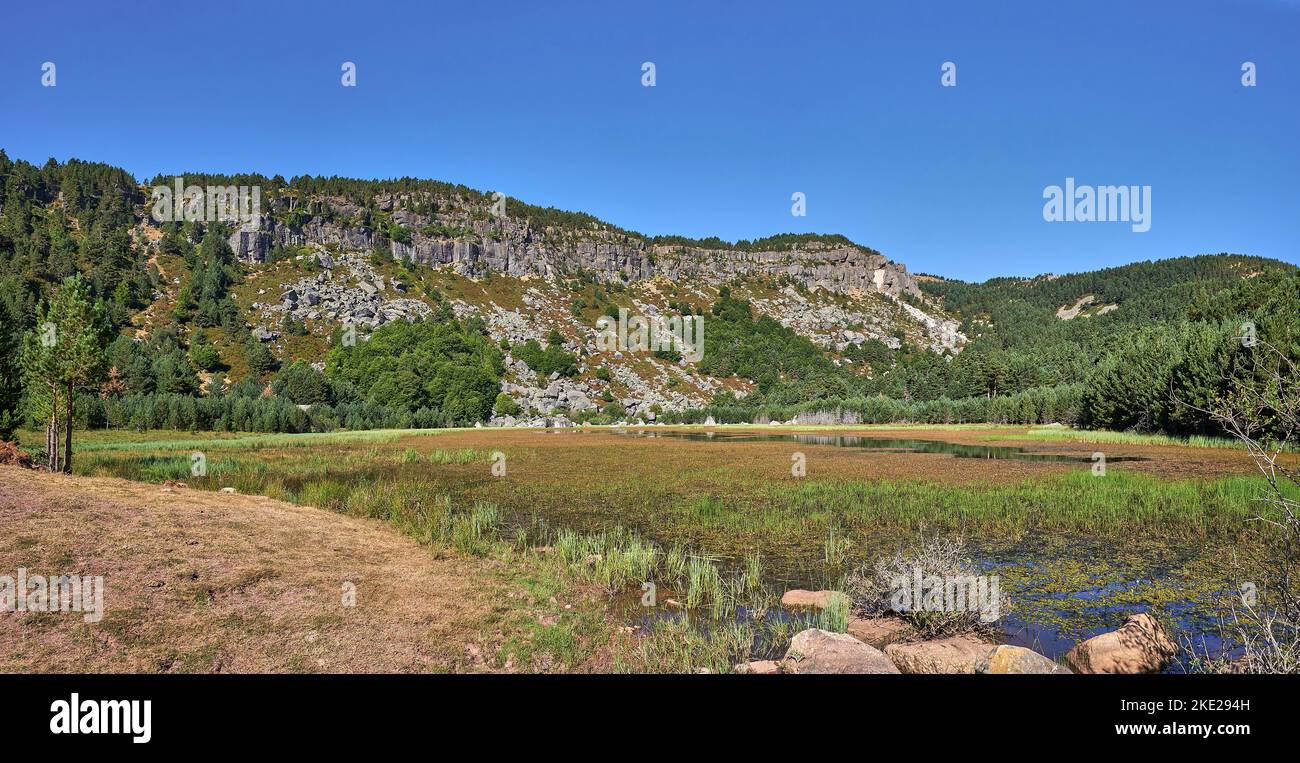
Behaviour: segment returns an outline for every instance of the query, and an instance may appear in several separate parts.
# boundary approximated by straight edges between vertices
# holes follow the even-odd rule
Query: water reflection
[[[667,438],[697,441],[757,442],[785,442],[867,450],[882,452],[930,454],[945,454],[960,458],[975,458],[993,460],[1007,459],[1056,462],[1092,463],[1091,455],[1043,453],[1028,452],[1023,447],[999,445],[976,445],[937,440],[903,439],[853,435],[797,433],[791,434],[696,432],[640,430],[613,430],[619,435],[646,438]],[[1148,460],[1142,456],[1106,455],[1107,463]]]

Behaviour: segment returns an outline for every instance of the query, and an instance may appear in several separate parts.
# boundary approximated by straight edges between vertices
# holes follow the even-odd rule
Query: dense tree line
[[[396,322],[387,324],[374,332],[367,341],[348,346],[340,343],[331,350],[324,373],[337,389],[346,389],[358,399],[408,412],[426,410],[441,421],[462,424],[483,420],[488,417],[497,396],[504,363],[500,350],[489,338],[480,321],[462,323],[444,314],[446,320],[428,319],[416,323]]]
[[[281,396],[263,396],[261,384],[245,387],[237,386],[230,390],[201,396],[164,393],[129,394],[109,397],[82,395],[77,398],[75,410],[78,425],[91,428],[164,429],[184,431],[279,432],[293,433],[332,430],[341,428],[357,430],[381,428],[430,428],[464,423],[448,419],[439,412],[424,408],[406,411],[370,401],[358,401],[302,407]]]
[[[13,161],[0,149],[0,302],[6,315],[17,320],[22,331],[33,327],[38,302],[56,285],[79,272],[86,280],[92,299],[102,300],[109,320],[116,327],[126,322],[132,312],[150,301],[155,284],[130,233],[134,220],[134,205],[143,200],[139,188],[128,173],[108,165],[71,160],[63,164],[50,160],[40,168],[25,161]]]
[[[799,233],[786,233],[750,240],[742,239],[735,242],[729,242],[717,237],[693,238],[677,235],[662,235],[647,238],[649,244],[659,246],[677,246],[704,249],[745,251],[749,252],[772,251],[787,251],[814,243],[833,247],[856,247],[873,254],[880,254],[876,250],[855,243],[845,236],[838,234]]]
[[[537,340],[532,339],[513,345],[510,349],[513,357],[527,364],[529,368],[544,377],[548,377],[553,373],[566,377],[571,377],[577,374],[578,366],[578,358],[564,349],[562,336],[554,328],[548,337],[545,349]]]
[[[719,395],[710,406],[677,413],[664,413],[664,420],[671,423],[701,423],[711,416],[716,423],[740,423],[796,420],[803,424],[954,423],[1041,424],[1053,423],[1074,424],[1078,421],[1083,384],[1036,388],[1012,395],[955,399],[944,397],[922,401],[906,401],[881,396],[869,397],[829,398],[788,405],[755,404],[747,399],[738,399],[729,394]]]
[[[1244,279],[1237,260],[1205,257],[1216,264],[1174,260],[1166,271],[1161,264],[1114,269],[1124,274],[1141,273],[1132,286],[1110,288],[1111,299],[1127,296],[1119,312],[1062,322],[1054,314],[1060,292],[1051,286],[1051,297],[1007,298],[1008,280],[1000,279],[990,287],[996,298],[966,287],[964,304],[988,307],[998,317],[962,352],[954,357],[903,345],[896,351],[877,341],[844,353],[870,368],[868,376],[830,364],[811,342],[766,318],[754,319],[748,305],[725,294],[714,306],[701,369],[719,375],[737,374],[756,382],[757,391],[741,399],[724,394],[706,408],[668,416],[668,420],[701,421],[710,416],[720,422],[787,420],[799,415],[801,421],[920,422],[1063,423],[1098,428],[1190,435],[1222,433],[1208,412],[1236,380],[1265,378],[1277,369],[1257,363],[1269,354],[1253,350],[1265,343],[1292,360],[1300,360],[1300,271],[1271,261],[1252,261]],[[1151,305],[1150,288],[1169,301],[1156,309],[1120,316],[1130,304]],[[1183,269],[1196,275],[1197,287],[1163,281]]]
[[[1277,353],[1257,351],[1262,347],[1274,348],[1281,357],[1300,361],[1300,274],[1265,273],[1191,308],[1188,320],[1156,324],[1116,337],[1116,342],[1088,376],[1081,414],[1082,423],[1089,427],[1146,431],[1164,431],[1178,434],[1219,433],[1219,427],[1208,413],[1236,382],[1254,380],[1260,383],[1276,372]]]

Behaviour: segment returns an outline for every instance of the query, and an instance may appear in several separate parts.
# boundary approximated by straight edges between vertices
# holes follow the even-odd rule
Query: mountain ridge
[[[739,242],[638,234],[583,213],[546,208],[440,181],[195,174],[182,176],[184,185],[224,187],[257,184],[264,204],[255,218],[239,222],[159,222],[151,217],[150,188],[117,167],[78,160],[35,167],[0,153],[0,264],[6,265],[0,304],[21,328],[30,328],[38,301],[65,277],[81,272],[106,306],[121,341],[111,348],[115,373],[134,368],[125,391],[212,394],[246,382],[273,383],[300,360],[323,370],[345,327],[354,327],[362,341],[387,325],[424,319],[459,320],[500,347],[498,423],[535,422],[576,414],[637,421],[712,405],[782,405],[876,395],[906,402],[1008,394],[1075,383],[1096,363],[1110,334],[1151,321],[1179,321],[1190,307],[1259,273],[1296,271],[1287,263],[1242,255],[1206,255],[1139,263],[1070,275],[991,279],[979,284],[908,272],[906,266],[837,234],[783,234]],[[697,364],[674,353],[605,352],[596,342],[598,320],[621,312],[644,316],[705,315],[707,355]]]

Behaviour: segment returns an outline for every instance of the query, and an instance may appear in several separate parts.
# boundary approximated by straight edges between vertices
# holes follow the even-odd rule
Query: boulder
[[[1066,662],[1077,673],[1141,674],[1161,672],[1178,653],[1178,649],[1158,620],[1147,612],[1126,617],[1124,623],[1118,630],[1101,634],[1075,645],[1066,655]]]
[[[998,645],[976,664],[975,672],[981,674],[1068,674],[1072,672],[1067,668],[1032,650],[1023,647],[1008,645]]]
[[[788,609],[825,609],[829,604],[832,598],[836,596],[842,597],[846,594],[830,590],[812,591],[800,589],[793,589],[784,593],[781,599],[781,605]]]
[[[779,662],[771,660],[758,660],[739,664],[734,667],[734,672],[740,674],[771,675],[781,673]]]
[[[858,618],[850,618],[847,627],[847,633],[852,636],[878,649],[883,649],[890,644],[905,640],[914,633],[914,627],[906,621],[898,617]]]
[[[995,645],[966,636],[954,636],[930,641],[909,643],[892,643],[885,647],[884,653],[896,665],[900,672],[907,674],[974,674],[978,663],[993,649]]]
[[[802,674],[896,674],[900,671],[881,651],[846,634],[839,634],[817,629],[808,629],[795,635],[782,664],[784,672]]]

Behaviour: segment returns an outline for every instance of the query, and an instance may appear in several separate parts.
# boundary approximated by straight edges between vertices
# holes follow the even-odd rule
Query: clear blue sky
[[[527,202],[585,211],[644,233],[749,238],[785,231],[841,232],[919,270],[968,279],[1085,270],[1144,259],[1231,250],[1300,263],[1300,0],[1048,3],[1038,2],[511,2],[227,2],[216,3],[138,2],[9,3],[0,12],[0,149],[31,162],[76,157],[119,165],[141,178],[192,171],[430,177],[503,192]],[[1152,185],[1152,231],[1137,235],[1121,224],[1043,222],[1043,188],[1071,176],[1082,184]],[[339,85],[343,61],[357,63],[358,87]],[[1258,87],[1240,86],[1243,61],[1258,64]],[[957,88],[939,86],[944,61],[957,64]],[[807,194],[808,217],[791,217],[790,195]],[[57,87],[39,84],[44,61],[57,64]],[[657,87],[641,87],[643,61],[657,66]]]

